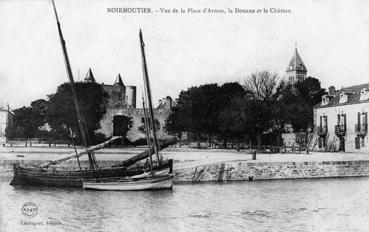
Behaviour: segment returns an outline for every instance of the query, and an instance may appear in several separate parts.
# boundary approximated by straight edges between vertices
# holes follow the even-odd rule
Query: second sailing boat
[[[83,181],[83,189],[106,190],[118,190],[122,191],[137,190],[147,190],[168,189],[172,189],[173,185],[173,174],[168,172],[154,172],[154,165],[150,151],[151,147],[150,145],[151,141],[150,135],[152,131],[155,152],[158,166],[162,163],[162,159],[159,153],[158,141],[157,141],[155,128],[154,123],[155,121],[153,111],[150,84],[148,76],[144,46],[142,31],[140,30],[139,34],[141,51],[142,59],[142,64],[143,74],[145,93],[145,98],[143,98],[143,106],[146,132],[148,147],[150,155],[149,154],[150,173],[128,177],[116,178],[112,179],[112,178],[89,180]],[[148,102],[149,111],[149,115],[147,118],[145,103],[145,99],[147,103]]]

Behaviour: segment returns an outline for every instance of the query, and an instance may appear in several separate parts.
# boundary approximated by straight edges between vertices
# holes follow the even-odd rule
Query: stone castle
[[[101,128],[99,132],[103,133],[106,137],[110,137],[114,135],[115,131],[119,130],[118,125],[115,124],[116,120],[123,116],[132,117],[133,125],[126,136],[132,141],[137,141],[135,140],[146,138],[146,136],[142,129],[144,121],[144,112],[142,108],[136,108],[136,86],[126,86],[123,82],[121,75],[119,73],[113,85],[109,85],[101,83],[102,86],[109,96],[107,108],[107,111],[103,118],[100,122]],[[171,137],[164,131],[165,121],[170,114],[170,110],[173,104],[172,98],[168,96],[158,101],[159,105],[154,111],[154,116],[157,121],[157,127],[158,129],[157,134],[158,138],[166,138]],[[87,73],[84,81],[97,83],[90,67]]]

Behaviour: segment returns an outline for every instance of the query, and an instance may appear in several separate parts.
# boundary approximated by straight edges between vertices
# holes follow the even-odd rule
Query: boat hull
[[[116,191],[134,191],[151,190],[155,190],[172,189],[173,185],[173,175],[169,174],[170,175],[156,177],[152,178],[145,178],[137,180],[128,180],[96,181],[83,181],[83,189],[97,190]]]
[[[32,167],[30,168],[24,167],[18,164],[14,164],[13,169],[14,175],[10,185],[28,185],[58,187],[74,187],[81,188],[83,185],[83,180],[89,180],[103,178],[117,178],[128,177],[142,174],[145,172],[145,168],[141,168],[129,169],[122,167],[115,167],[103,168],[96,170],[62,170],[44,169],[37,167]],[[155,170],[160,171],[169,168],[171,173],[173,169],[173,160],[169,160],[156,167]]]

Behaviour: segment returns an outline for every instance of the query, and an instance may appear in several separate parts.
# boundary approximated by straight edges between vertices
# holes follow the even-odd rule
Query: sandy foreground
[[[344,161],[369,160],[369,154],[354,153],[311,152],[308,154],[304,153],[298,154],[257,154],[257,160],[252,160],[252,155],[245,151],[238,152],[234,150],[214,149],[175,148],[167,148],[160,152],[166,158],[174,160],[174,169],[182,169],[202,165],[214,163],[240,160],[252,162],[294,162],[317,161]],[[0,147],[0,160],[52,160],[61,158],[74,152],[74,148],[63,146],[59,147],[37,146],[32,147],[16,146],[8,146],[4,147]],[[143,151],[146,148],[135,148],[107,148],[96,152],[96,158],[99,160],[105,160],[118,161],[127,159]],[[84,155],[81,159],[88,159]],[[82,150],[80,147],[78,150]]]

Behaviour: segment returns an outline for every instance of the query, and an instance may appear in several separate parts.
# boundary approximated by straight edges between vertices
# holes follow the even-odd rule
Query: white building
[[[322,102],[314,107],[314,122],[316,126],[317,140],[317,146],[314,147],[315,150],[336,151],[357,152],[369,152],[369,142],[367,134],[367,126],[369,106],[369,84],[365,84],[342,88],[337,92],[333,86],[329,87],[328,93],[322,97]]]
[[[0,143],[5,143],[6,141],[6,128],[12,126],[13,122],[14,113],[10,110],[7,109],[7,107],[0,106]]]

